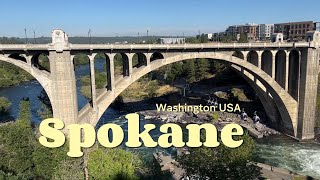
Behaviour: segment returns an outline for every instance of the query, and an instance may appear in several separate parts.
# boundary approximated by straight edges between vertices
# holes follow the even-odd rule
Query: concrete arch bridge
[[[120,93],[137,80],[148,73],[166,65],[184,60],[203,58],[221,61],[232,67],[246,79],[256,92],[263,104],[264,108],[270,112],[268,117],[277,128],[283,132],[301,139],[309,139],[314,138],[314,133],[317,89],[319,68],[319,48],[320,42],[272,43],[232,43],[200,44],[86,44],[72,44],[68,42],[68,36],[61,30],[53,30],[52,35],[52,44],[0,44],[0,61],[4,61],[15,65],[30,73],[42,86],[48,95],[52,105],[54,117],[63,120],[65,124],[78,123],[89,123],[95,126],[104,112]],[[80,53],[86,54],[89,58],[91,81],[91,100],[83,109],[78,110],[76,82],[74,67],[74,56]],[[97,94],[95,82],[94,60],[97,53],[103,53],[106,58],[107,86]],[[121,54],[122,60],[122,76],[116,76],[114,63],[116,54]],[[38,59],[41,54],[47,55],[50,63],[50,72],[41,67]],[[138,63],[133,64],[134,55],[138,56]]]

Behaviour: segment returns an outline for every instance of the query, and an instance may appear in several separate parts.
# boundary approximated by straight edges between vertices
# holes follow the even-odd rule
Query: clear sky
[[[92,36],[121,36],[126,35],[137,36],[138,32],[144,36],[149,29],[149,35],[192,35],[197,34],[199,30],[203,33],[222,31],[229,25],[236,24],[241,24],[250,22],[259,23],[270,23],[289,22],[307,20],[320,21],[320,0],[269,0],[265,1],[261,0],[231,0],[227,1],[223,0],[132,0],[79,0],[75,1],[67,0],[8,0],[1,2],[0,18],[0,36],[13,36],[24,37],[24,28],[27,28],[29,36],[33,36],[33,30],[35,30],[37,36],[50,36],[50,32],[55,28],[60,28],[67,32],[70,36],[86,36],[90,28],[92,31]]]

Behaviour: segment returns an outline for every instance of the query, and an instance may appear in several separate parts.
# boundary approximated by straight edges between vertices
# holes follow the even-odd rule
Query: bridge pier
[[[289,53],[290,52],[286,51],[286,57],[285,64],[286,62],[285,67],[285,88],[286,92],[289,92],[289,88],[288,90],[289,86],[289,59],[290,61],[289,57]]]
[[[276,61],[275,63],[276,57],[276,52],[275,51],[271,51],[272,55],[272,77],[275,81],[276,68],[275,67]]]
[[[53,117],[56,118],[61,119],[66,125],[74,123],[77,123],[78,117],[78,108],[76,86],[76,79],[74,70],[74,66],[70,55],[70,51],[57,52],[55,51],[50,51],[49,53],[51,73],[51,85],[52,89],[51,93],[52,97],[51,102],[53,110]]]
[[[94,59],[96,54],[91,54],[93,55],[89,55],[90,67],[90,73],[91,89],[91,101],[92,99],[91,105],[93,109],[93,111],[97,111],[97,100],[96,89],[95,76]]]
[[[300,77],[299,94],[298,120],[297,135],[299,139],[313,139],[315,134],[314,133],[315,122],[316,114],[316,106],[317,92],[318,80],[319,58],[318,60],[319,49],[308,48],[301,50],[301,67],[300,71],[301,73]]]

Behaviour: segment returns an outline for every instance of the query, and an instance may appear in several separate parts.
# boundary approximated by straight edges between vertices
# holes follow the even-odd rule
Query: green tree
[[[221,40],[222,43],[230,43],[234,41],[234,37],[231,35],[226,35],[222,37]]]
[[[29,81],[33,79],[34,79],[30,74],[16,66],[12,64],[5,62],[0,62],[0,87],[7,87],[19,84],[19,83]]]
[[[31,128],[31,115],[30,102],[28,98],[26,99],[22,99],[24,100],[20,101],[20,107],[19,116],[17,122],[18,125],[20,125],[28,127],[30,126]]]
[[[192,83],[196,81],[196,72],[194,60],[189,60],[185,62],[183,66],[183,70],[184,72],[183,74],[185,75],[187,82]]]
[[[146,91],[148,93],[148,97],[152,98],[157,96],[157,91],[159,87],[158,81],[157,80],[153,80],[149,82],[147,86]]]
[[[30,122],[31,121],[30,102],[22,100],[20,104],[19,120],[15,123],[10,124],[5,126],[0,126],[0,148],[0,156],[1,154],[0,168],[3,172],[11,174],[20,176],[24,179],[29,179],[34,177],[33,169],[34,165],[32,161],[32,156],[30,156],[33,151],[33,147],[35,139]]]
[[[210,66],[210,65],[207,59],[196,59],[195,61],[195,65],[196,69],[195,74],[196,80],[201,80],[207,77]]]
[[[240,43],[248,43],[249,42],[247,38],[247,35],[242,33],[241,35],[240,33],[240,37],[238,41]]]
[[[169,67],[168,67],[166,72],[165,73],[166,80],[170,82],[171,83],[181,76],[181,75],[183,71],[183,63],[179,62],[175,62],[177,63],[173,63],[170,67],[170,64]]]
[[[38,99],[39,99],[41,103],[41,108],[37,111],[38,115],[40,115],[42,119],[52,118],[53,116],[53,112],[51,103],[49,98],[47,94],[43,88],[42,91],[41,90],[39,97],[38,95]]]
[[[212,121],[214,124],[217,120],[218,122],[219,116],[219,115],[217,111],[214,111],[212,117]]]
[[[208,38],[205,34],[201,34],[200,38],[200,42],[203,43],[207,43],[209,39]]]
[[[3,113],[5,113],[11,105],[11,102],[5,97],[0,97],[0,114]]]
[[[132,153],[118,148],[112,149],[108,149],[104,150],[99,148],[89,153],[88,168],[90,179],[99,179],[103,180],[116,179],[139,179],[136,175],[137,168],[141,165],[141,161],[137,156]]]
[[[200,179],[215,179],[222,180],[226,179],[245,180],[250,180],[257,179],[261,175],[260,168],[248,162],[252,159],[252,153],[255,145],[253,140],[247,133],[242,137],[244,142],[240,147],[236,148],[229,148],[225,146],[221,143],[219,147],[215,148],[202,147],[198,148],[194,148],[190,149],[190,154],[183,155],[178,157],[178,161],[187,172],[188,176],[196,175],[200,176]]]

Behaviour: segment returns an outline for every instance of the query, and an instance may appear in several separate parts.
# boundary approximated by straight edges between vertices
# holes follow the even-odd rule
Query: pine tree
[[[196,81],[196,73],[194,60],[190,60],[186,61],[186,62],[183,67],[185,77],[186,77],[187,82],[191,83]]]
[[[196,70],[195,74],[196,80],[201,80],[205,78],[208,74],[209,69],[210,65],[207,59],[197,59],[196,61],[195,59],[195,64]]]

